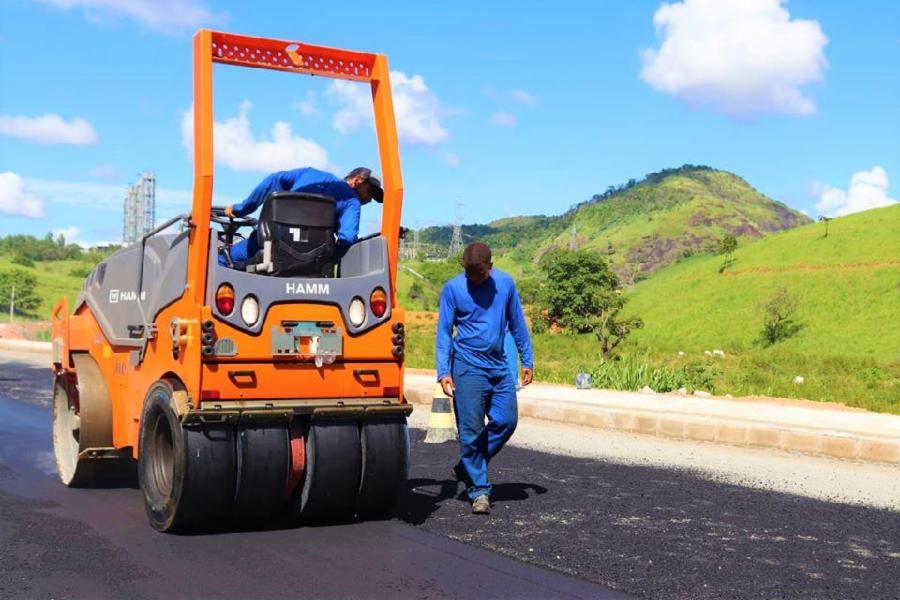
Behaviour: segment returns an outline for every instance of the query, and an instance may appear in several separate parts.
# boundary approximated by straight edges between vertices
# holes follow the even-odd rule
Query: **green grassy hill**
[[[464,225],[462,229],[465,242],[480,240],[490,244],[498,257],[512,270],[532,271],[534,262],[550,249],[574,247],[591,249],[608,256],[613,268],[626,283],[639,280],[682,257],[709,251],[726,234],[734,235],[742,243],[810,222],[809,218],[761,194],[736,175],[707,167],[687,165],[649,175],[640,181],[633,180],[577,205],[563,215],[518,217],[501,219],[485,225]],[[438,251],[447,246],[450,236],[450,227],[431,227],[420,232],[421,242]]]
[[[61,296],[66,296],[70,302],[70,307],[80,292],[85,276],[92,265],[78,260],[60,260],[35,262],[34,267],[26,267],[12,262],[12,257],[8,255],[0,255],[0,271],[15,270],[23,270],[35,276],[37,280],[36,292],[41,299],[41,303],[38,309],[27,315],[17,315],[16,319],[37,320],[49,320],[52,309]],[[0,313],[0,322],[8,322],[8,308]],[[9,306],[4,299],[3,306]]]
[[[891,206],[832,220],[826,238],[824,224],[812,224],[777,234],[737,249],[733,265],[720,274],[721,256],[697,256],[675,264],[631,288],[627,312],[643,317],[646,326],[634,334],[630,342],[659,356],[674,355],[679,351],[692,355],[719,348],[730,356],[720,363],[723,371],[734,371],[728,385],[745,393],[804,396],[866,404],[866,396],[880,409],[900,411],[900,206]],[[802,327],[794,336],[765,349],[760,342],[763,303],[782,287],[799,300],[795,320]],[[800,390],[791,383],[796,374],[807,379]]]

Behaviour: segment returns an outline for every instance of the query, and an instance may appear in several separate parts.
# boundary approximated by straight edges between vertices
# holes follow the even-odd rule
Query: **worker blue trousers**
[[[256,255],[259,249],[259,245],[256,231],[254,230],[246,239],[238,241],[231,246],[231,257],[233,262],[238,263],[242,263],[246,261],[250,258]],[[220,265],[227,266],[224,255],[218,255],[218,261]]]
[[[460,447],[460,461],[472,484],[468,491],[469,498],[473,500],[479,496],[492,493],[488,477],[488,463],[502,448],[514,432],[517,424],[517,400],[514,380],[508,369],[487,370],[471,366],[460,360],[453,360],[452,375],[455,386],[454,400]]]

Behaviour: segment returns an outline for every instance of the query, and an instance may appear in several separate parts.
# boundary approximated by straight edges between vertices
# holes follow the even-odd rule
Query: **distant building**
[[[135,184],[130,187],[124,200],[123,223],[123,242],[126,246],[136,243],[147,233],[153,229],[155,221],[155,193],[156,181],[154,173],[150,171],[146,171]]]

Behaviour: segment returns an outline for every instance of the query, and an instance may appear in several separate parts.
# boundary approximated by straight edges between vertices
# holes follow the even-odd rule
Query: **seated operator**
[[[379,181],[368,168],[358,167],[350,172],[343,180],[332,174],[312,168],[302,168],[274,173],[266,177],[242,203],[225,207],[225,215],[241,217],[251,214],[259,208],[271,193],[286,191],[318,194],[334,198],[336,222],[335,226],[337,251],[340,256],[358,239],[361,206],[373,200],[383,202],[383,190]],[[260,250],[255,229],[246,239],[236,243],[231,248],[231,258],[236,263],[245,262]],[[225,258],[221,254],[218,258],[220,265],[226,266]]]

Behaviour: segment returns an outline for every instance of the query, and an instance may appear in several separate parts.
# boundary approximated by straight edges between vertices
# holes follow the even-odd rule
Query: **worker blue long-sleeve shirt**
[[[450,375],[451,351],[453,360],[460,360],[474,367],[495,370],[506,370],[506,355],[504,349],[504,337],[508,329],[512,334],[524,368],[533,368],[533,354],[526,322],[514,281],[511,276],[497,269],[491,269],[491,275],[477,287],[470,284],[464,273],[449,280],[443,287],[440,298],[436,346],[436,364],[438,379]],[[455,325],[456,335],[452,336]]]
[[[358,239],[360,219],[361,203],[355,191],[343,180],[329,173],[312,168],[301,168],[295,170],[276,172],[266,177],[250,194],[245,200],[233,207],[234,216],[246,216],[256,211],[271,193],[286,191],[311,193],[332,197],[336,203],[336,222],[337,245],[343,248],[352,244]]]

